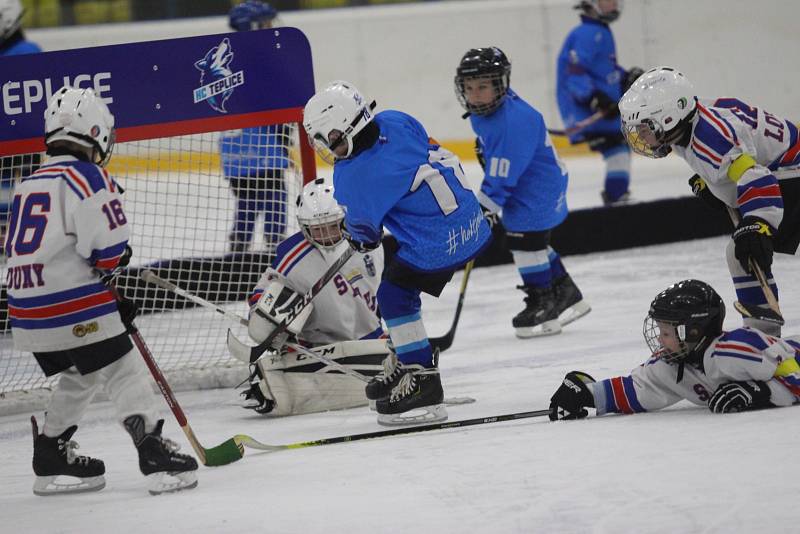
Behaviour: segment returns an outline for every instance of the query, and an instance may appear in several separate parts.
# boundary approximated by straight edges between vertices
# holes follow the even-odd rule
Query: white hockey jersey
[[[704,354],[703,365],[704,371],[689,365],[685,366],[683,379],[677,383],[678,366],[669,364],[655,355],[626,376],[610,378],[590,384],[598,415],[609,413],[634,413],[659,410],[685,399],[697,405],[707,406],[710,398],[721,384],[734,381],[760,380],[766,382],[771,392],[771,402],[778,406],[787,406],[800,401],[800,342],[794,340],[769,336],[755,329],[744,327],[724,333],[714,340]]]
[[[381,279],[384,261],[382,248],[364,254],[356,252],[334,277],[313,300],[313,309],[300,334],[301,341],[315,345],[327,344],[341,341],[378,338],[383,334],[378,313],[376,292]],[[335,260],[340,256],[349,245],[345,240],[330,251],[323,252],[308,241],[302,233],[298,232],[285,240],[277,247],[276,256],[271,267],[266,270],[258,282],[249,300],[251,307],[255,305],[267,285],[276,278],[298,293],[306,293]]]
[[[8,305],[12,334],[16,348],[23,351],[44,352],[74,348],[87,345],[119,335],[126,331],[117,312],[116,300],[107,287],[101,283],[97,270],[115,269],[126,247],[130,234],[118,186],[102,167],[67,156],[50,157],[35,173],[20,182],[15,188],[6,242]]]
[[[789,121],[733,98],[699,99],[692,127],[692,135],[688,147],[673,146],[674,152],[686,160],[690,167],[705,180],[711,192],[730,207],[739,209],[742,217],[749,215],[759,217],[777,228],[783,218],[784,206],[778,180],[800,178],[800,140],[797,127]]]

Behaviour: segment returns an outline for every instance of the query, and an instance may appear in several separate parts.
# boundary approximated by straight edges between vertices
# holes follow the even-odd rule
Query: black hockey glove
[[[726,209],[726,205],[710,191],[704,179],[697,174],[694,174],[688,181],[694,195],[705,203],[709,207],[716,210],[723,211]]]
[[[549,417],[551,421],[581,419],[588,416],[587,407],[595,407],[594,398],[587,385],[596,381],[589,375],[579,371],[572,371],[565,376],[560,387],[551,398],[550,411]]]
[[[490,229],[494,229],[498,225],[500,221],[498,213],[492,211],[488,208],[482,205],[480,206],[484,217],[489,225]]]
[[[117,306],[120,317],[128,333],[132,333],[135,329],[133,323],[138,313],[139,309],[138,305],[134,301],[127,298],[120,294],[118,294]]]
[[[125,249],[119,260],[118,267],[125,267],[129,265],[131,258],[133,254],[132,249],[129,245],[126,245]]]
[[[241,392],[240,395],[244,397],[242,408],[251,409],[262,415],[270,413],[274,408],[275,404],[274,400],[266,398],[260,387],[260,380],[256,373],[252,372],[249,380],[250,384],[248,389]]]
[[[481,145],[478,138],[476,138],[474,148],[477,160],[483,170],[485,171],[486,164],[482,146]]]
[[[602,111],[607,119],[619,115],[619,110],[617,101],[613,100],[606,94],[601,91],[597,91],[591,95],[589,102],[589,107],[594,112]]]
[[[343,237],[348,241],[350,245],[356,252],[363,253],[367,253],[376,249],[381,245],[381,240],[374,242],[362,242],[354,239],[347,228],[344,219],[343,219],[340,226]],[[381,236],[383,232],[381,228]]]
[[[751,272],[749,261],[751,260],[761,268],[766,275],[770,272],[773,254],[773,241],[774,229],[765,221],[757,217],[747,216],[742,219],[734,232],[732,236],[735,246],[735,256],[746,272]]]
[[[739,382],[731,382],[720,385],[710,399],[708,404],[711,411],[715,413],[729,413],[760,409],[766,408],[775,406],[770,401],[771,393],[769,388],[765,382],[761,381],[743,381]]]
[[[627,72],[622,82],[621,88],[623,95],[641,75],[644,74],[644,70],[638,67],[631,67]]]

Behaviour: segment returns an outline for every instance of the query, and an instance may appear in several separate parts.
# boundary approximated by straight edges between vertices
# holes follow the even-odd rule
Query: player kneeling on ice
[[[131,232],[122,205],[121,190],[105,169],[114,144],[114,118],[103,101],[90,89],[62,88],[51,97],[45,112],[45,138],[47,158],[39,169],[16,185],[6,247],[9,275],[8,297],[13,340],[17,349],[32,352],[46,377],[61,374],[46,411],[41,435],[35,418],[31,417],[34,437],[33,469],[36,475],[33,491],[38,495],[101,490],[105,486],[103,461],[76,454],[77,444],[72,438],[79,422],[97,390],[103,387],[116,407],[118,419],[131,436],[139,454],[140,471],[148,476],[151,494],[195,487],[197,463],[192,457],[176,453],[177,445],[161,436],[163,421],[158,419],[146,368],[134,349],[128,332],[136,313],[136,306],[129,300],[118,301],[100,277],[106,272],[127,264],[132,253],[127,244]],[[65,483],[63,477],[78,478],[77,482]]]
[[[561,327],[587,314],[591,309],[565,268],[558,253],[550,245],[551,232],[564,221],[568,213],[566,198],[568,173],[554,149],[541,114],[516,94],[510,87],[511,64],[499,47],[468,49],[459,63],[455,78],[455,92],[476,134],[476,152],[485,174],[478,197],[488,221],[494,226],[502,210],[502,223],[506,230],[507,243],[523,283],[519,288],[525,292],[525,308],[513,318],[512,323],[518,337],[523,338],[561,333]]]
[[[772,292],[777,297],[777,287],[771,273],[773,251],[788,254],[796,254],[800,237],[800,134],[792,122],[734,98],[698,99],[692,85],[684,75],[671,67],[657,67],[646,72],[634,82],[619,102],[624,135],[634,152],[653,158],[661,158],[673,152],[685,160],[696,174],[689,181],[694,193],[713,208],[733,212],[737,226],[726,249],[727,262],[739,303],[749,312],[743,323],[775,336],[781,336],[780,323],[763,320],[765,316],[749,311],[767,308],[767,297],[761,287],[754,265],[761,269]]]
[[[384,373],[366,386],[366,396],[376,401],[379,424],[398,424],[444,420],[447,416],[438,365],[421,318],[421,291],[438,297],[455,272],[479,254],[489,243],[490,231],[457,157],[435,142],[416,119],[400,111],[388,110],[373,115],[373,105],[349,82],[335,81],[313,96],[305,106],[303,125],[316,151],[334,165],[335,197],[345,210],[344,235],[356,251],[369,251],[380,245],[384,227],[393,234],[384,245],[386,261],[377,295],[381,312],[395,350],[386,361]],[[411,411],[426,412],[417,416]]]
[[[244,392],[245,406],[261,414],[292,415],[367,405],[364,383],[287,346],[288,336],[294,341],[367,376],[375,376],[382,368],[381,363],[388,353],[378,313],[376,294],[383,265],[383,250],[379,247],[371,251],[356,252],[314,299],[288,326],[286,334],[275,339],[274,349],[258,360],[251,376],[250,388]],[[269,337],[284,319],[293,302],[302,297],[348,246],[340,227],[345,214],[334,198],[333,188],[329,180],[319,178],[305,185],[297,201],[297,218],[301,231],[286,239],[279,245],[272,266],[262,275],[250,299],[252,306],[248,328],[250,338],[260,343]],[[249,362],[249,353],[242,354],[236,345],[230,344],[231,352]]]
[[[671,286],[656,296],[644,322],[644,337],[653,354],[649,359],[626,376],[610,378],[597,382],[586,373],[575,371],[568,373],[551,399],[551,420],[581,419],[588,415],[587,408],[595,408],[598,416],[608,413],[634,413],[659,410],[685,399],[697,405],[706,406],[714,413],[726,413],[792,405],[800,400],[800,341],[770,336],[754,328],[742,327],[725,332],[722,328],[725,312],[724,302],[709,284],[695,280],[684,280]]]

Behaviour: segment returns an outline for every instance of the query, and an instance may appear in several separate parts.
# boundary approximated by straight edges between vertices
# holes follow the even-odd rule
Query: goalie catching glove
[[[596,382],[591,376],[579,371],[572,371],[565,376],[560,387],[551,398],[550,411],[549,417],[551,421],[581,419],[588,416],[587,407],[595,407],[594,397],[587,384]]]
[[[251,311],[248,326],[248,334],[255,342],[262,343],[271,335],[285,322],[285,329],[277,335],[271,346],[278,351],[288,339],[288,334],[299,335],[313,309],[313,304],[309,303],[300,309],[303,302],[304,295],[297,293],[280,281],[274,280],[267,287]]]

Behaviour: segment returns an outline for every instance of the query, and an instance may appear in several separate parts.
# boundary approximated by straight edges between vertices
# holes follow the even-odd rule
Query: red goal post
[[[0,215],[6,210],[14,183],[38,167],[43,157],[43,117],[48,97],[64,84],[94,88],[115,115],[117,140],[108,170],[124,189],[124,205],[132,233],[133,261],[117,282],[121,291],[138,303],[142,312],[137,322],[161,367],[180,388],[227,385],[243,380],[247,373],[227,353],[224,336],[229,325],[217,314],[141,281],[137,275],[146,268],[192,292],[245,316],[248,293],[273,257],[275,243],[298,230],[293,203],[303,184],[315,177],[315,157],[302,128],[302,108],[314,91],[311,51],[306,37],[296,28],[275,29],[89,48],[0,59],[3,75],[0,139]],[[16,398],[19,406],[54,384],[43,376],[31,354],[13,349],[5,283],[0,290],[0,398],[0,412],[9,411],[9,399]]]

